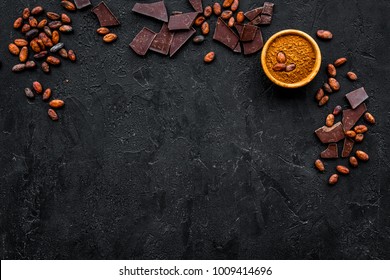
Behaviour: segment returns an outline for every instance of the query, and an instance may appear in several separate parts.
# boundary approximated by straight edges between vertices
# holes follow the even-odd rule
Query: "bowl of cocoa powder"
[[[316,77],[321,65],[321,52],[315,40],[308,34],[299,30],[291,29],[287,29],[276,33],[267,41],[263,48],[261,55],[261,62],[263,70],[269,79],[274,83],[285,88],[298,88],[306,85]]]

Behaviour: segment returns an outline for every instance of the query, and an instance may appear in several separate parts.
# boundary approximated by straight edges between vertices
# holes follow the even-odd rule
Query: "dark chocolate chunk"
[[[129,46],[133,49],[133,51],[139,55],[145,55],[150,47],[157,34],[151,30],[145,27],[136,35],[136,36],[130,44]]]
[[[327,149],[320,153],[321,158],[330,159],[334,159],[338,158],[338,148],[337,143],[332,143],[328,145]]]
[[[77,8],[77,9],[81,9],[91,5],[91,4],[90,0],[74,0],[75,4]]]
[[[365,103],[361,103],[357,108],[353,109],[351,109],[343,110],[343,116],[342,121],[344,128],[345,132],[346,131],[350,130],[363,115],[367,110]]]
[[[267,25],[271,24],[272,18],[272,16],[267,15],[263,14],[259,16],[255,18],[255,19],[251,21],[251,24],[256,25]]]
[[[274,3],[268,2],[264,2],[263,7],[263,9],[262,14],[271,16],[273,15]]]
[[[193,28],[189,29],[191,30],[181,31],[175,32],[171,45],[170,50],[170,57],[172,57],[192,36],[192,35],[196,33],[196,30]]]
[[[222,19],[223,18],[218,18],[217,24],[215,30],[213,37],[213,39],[222,43],[228,47],[232,50],[236,48],[239,41],[239,38],[231,29]]]
[[[168,28],[168,24],[164,23],[160,31],[156,36],[153,41],[149,49],[156,52],[166,55],[169,53],[170,47],[174,36],[174,32],[171,32]]]
[[[174,15],[170,16],[168,26],[169,30],[173,31],[174,30],[189,30],[193,24],[198,14],[198,12],[194,12],[190,13],[186,13]]]
[[[249,42],[243,42],[243,46],[244,52],[245,55],[249,55],[258,52],[263,46],[263,40],[261,31],[259,27],[253,26],[257,29],[255,32],[255,36],[253,40]]]
[[[344,158],[349,157],[349,156],[351,153],[354,145],[354,141],[351,139],[347,137],[344,139],[344,143],[342,153],[342,157]]]
[[[196,12],[201,13],[203,12],[202,0],[189,0],[190,3]]]
[[[102,2],[92,9],[92,11],[97,17],[99,21],[101,27],[114,26],[120,25],[120,23],[108,7],[104,2]]]
[[[316,130],[315,132],[318,137],[322,143],[335,143],[345,138],[342,122],[338,122],[331,127],[324,126]]]
[[[260,29],[256,27],[256,26],[248,24],[245,24],[242,32],[240,35],[240,40],[243,42],[250,42],[254,40],[256,36],[258,30]]]
[[[160,20],[164,22],[168,22],[168,17],[167,10],[165,6],[164,1],[158,1],[160,2],[148,3],[136,3],[131,11],[141,14]]]
[[[247,12],[244,14],[246,18],[250,21],[251,21],[261,14],[263,10],[263,7],[260,7],[256,8]]]
[[[346,93],[346,98],[347,98],[352,108],[353,109],[355,109],[357,107],[367,99],[368,99],[368,96],[364,88],[362,87],[360,88],[355,90],[347,94]]]

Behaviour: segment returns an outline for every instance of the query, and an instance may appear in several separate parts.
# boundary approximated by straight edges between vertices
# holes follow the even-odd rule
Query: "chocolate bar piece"
[[[254,20],[257,16],[261,15],[262,11],[263,11],[263,7],[260,7],[256,8],[247,12],[244,14],[246,18],[250,21]]]
[[[251,24],[256,25],[267,25],[271,24],[272,18],[272,16],[267,15],[263,14],[261,15],[260,15],[253,20],[252,19]]]
[[[339,157],[338,154],[338,148],[337,143],[332,143],[328,145],[327,149],[320,153],[321,158],[330,159],[335,159]]]
[[[173,31],[174,30],[189,30],[193,24],[196,17],[197,17],[198,13],[199,12],[191,12],[193,13],[188,13],[178,14],[170,16],[168,26],[169,30]]]
[[[196,30],[193,28],[189,29],[191,30],[181,31],[175,32],[171,45],[170,50],[170,57],[172,57],[192,36],[192,35],[196,33]]]
[[[130,48],[132,48],[134,52],[138,54],[139,55],[145,55],[150,47],[153,41],[157,34],[151,30],[145,27],[136,35],[136,36],[130,44]]]
[[[344,143],[342,153],[342,157],[344,158],[349,157],[349,156],[351,153],[354,145],[354,141],[351,139],[347,137],[344,139]]]
[[[196,12],[201,13],[203,12],[203,9],[202,0],[189,0],[190,3]]]
[[[164,23],[160,31],[156,36],[153,41],[149,49],[156,52],[166,55],[169,53],[170,47],[174,36],[174,32],[171,32],[168,28],[168,24]]]
[[[91,4],[90,0],[74,0],[75,4],[77,8],[77,9],[81,9],[91,5]]]
[[[136,3],[131,11],[141,14],[151,17],[164,22],[168,22],[168,16],[166,7],[163,0],[158,2],[150,3]]]
[[[347,98],[352,108],[353,109],[354,109],[362,103],[367,99],[368,99],[368,96],[364,88],[362,87],[360,88],[355,90],[347,94],[346,93],[346,98]]]
[[[97,17],[99,21],[100,25],[100,26],[104,27],[111,26],[116,26],[121,24],[108,7],[104,2],[102,2],[92,9],[92,11]]]
[[[268,2],[264,2],[263,7],[262,14],[271,16],[273,15],[274,3]]]
[[[253,41],[255,37],[257,31],[257,27],[253,25],[249,24],[235,24],[235,27],[239,35],[241,43],[242,42],[246,42]]]
[[[255,26],[252,26],[256,28],[255,35],[254,39],[252,41],[248,42],[243,42],[243,46],[244,52],[245,55],[249,55],[258,52],[263,46],[263,39],[262,34],[260,28],[259,28]]]
[[[220,42],[228,47],[232,50],[236,49],[237,45],[239,41],[239,38],[221,18],[218,18],[218,19],[213,37],[213,39]]]
[[[361,103],[357,108],[353,109],[351,109],[343,110],[343,116],[342,121],[344,128],[345,132],[346,131],[350,130],[363,115],[367,110],[365,103]]]
[[[331,127],[324,126],[316,130],[315,133],[322,143],[336,143],[341,140],[345,138],[342,122],[338,122]]]

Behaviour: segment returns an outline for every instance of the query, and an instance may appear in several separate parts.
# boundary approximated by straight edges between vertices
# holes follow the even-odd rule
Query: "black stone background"
[[[8,43],[19,36],[11,25],[25,6],[44,5],[47,10],[63,12],[57,1],[0,1],[0,58],[2,62],[0,88],[0,210],[0,255],[2,259],[338,259],[388,259],[390,255],[390,198],[389,129],[390,81],[389,30],[390,2],[386,0],[372,1],[277,1],[272,25],[262,29],[265,40],[278,31],[288,28],[300,29],[314,36],[317,29],[330,29],[335,35],[331,42],[318,42],[323,55],[323,69],[311,84],[299,90],[285,90],[273,85],[264,75],[259,62],[259,54],[247,57],[235,54],[212,39],[211,34],[201,47],[189,42],[173,59],[151,52],[144,58],[138,57],[127,46],[144,25],[158,32],[161,23],[130,12],[135,1],[106,1],[123,24],[113,30],[120,38],[113,45],[105,45],[95,31],[99,24],[89,9],[71,14],[75,34],[62,36],[67,48],[73,48],[79,57],[77,63],[64,62],[48,76],[39,70],[17,74],[9,71],[18,60],[7,52]],[[326,162],[327,174],[321,174],[313,168],[313,162],[324,148],[313,134],[337,104],[347,106],[344,94],[363,85],[369,93],[368,109],[377,117],[377,125],[370,126],[365,141],[358,146],[372,157],[333,187],[326,184],[336,164],[347,164],[345,159]],[[324,65],[341,56],[348,56],[349,62],[338,70],[342,90],[332,95],[328,105],[318,108],[313,95],[325,78]],[[51,122],[46,113],[49,106],[38,98],[32,102],[26,99],[23,92],[35,79],[53,89],[54,96],[65,100],[66,108],[59,110],[60,122]],[[169,10],[192,11],[187,1],[165,1]],[[203,63],[203,55],[212,50],[216,51],[216,59],[210,66]],[[262,5],[263,1],[240,1],[243,11]],[[356,71],[360,79],[353,83],[344,78],[348,70]],[[211,20],[213,31],[216,17]]]

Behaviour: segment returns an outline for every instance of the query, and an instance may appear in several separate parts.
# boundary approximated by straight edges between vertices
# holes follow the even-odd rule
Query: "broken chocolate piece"
[[[77,8],[77,9],[81,9],[91,5],[91,4],[90,0],[74,0],[75,4]]]
[[[342,153],[342,157],[344,158],[349,157],[349,156],[351,153],[354,145],[354,141],[351,139],[347,137],[344,139],[344,143]]]
[[[321,152],[320,156],[321,158],[332,159],[332,158],[334,159],[338,158],[338,148],[337,143],[332,143],[328,145],[327,149],[322,152]]]
[[[202,0],[189,0],[190,3],[196,12],[201,13],[203,12]]]
[[[169,30],[173,31],[174,30],[189,30],[193,24],[198,14],[198,12],[194,12],[190,13],[186,13],[174,15],[170,16],[168,26]]]
[[[157,34],[151,30],[145,27],[136,35],[136,36],[130,44],[130,48],[132,48],[134,52],[138,54],[139,55],[145,55],[150,47],[153,41]]]
[[[261,14],[263,10],[263,7],[260,7],[256,8],[247,12],[244,14],[246,18],[250,21],[251,21]]]
[[[263,7],[262,14],[271,16],[273,15],[274,3],[268,2],[264,2]]]
[[[120,25],[120,23],[108,7],[104,2],[102,2],[92,9],[92,11],[97,17],[99,21],[101,27],[114,26]]]
[[[170,57],[172,57],[186,42],[190,39],[192,35],[196,33],[196,30],[193,28],[189,29],[191,30],[175,32],[171,45],[170,50]]]
[[[250,42],[254,40],[256,36],[258,30],[260,29],[256,27],[256,26],[248,24],[245,24],[242,32],[240,35],[240,40],[243,42]]]
[[[248,42],[243,42],[243,46],[244,52],[245,55],[249,55],[258,52],[263,46],[263,40],[261,31],[259,27],[253,26],[256,28],[255,35],[254,39],[252,41]]]
[[[322,143],[336,143],[341,140],[345,138],[342,122],[338,122],[331,127],[324,126],[316,130],[315,133]]]
[[[149,49],[156,52],[166,55],[169,53],[170,47],[174,36],[174,32],[169,31],[167,23],[164,23],[160,31],[156,36],[153,41]]]
[[[233,52],[237,53],[241,53],[242,52],[240,43],[238,43],[236,47],[233,51]]]
[[[239,41],[239,38],[223,20],[219,16],[217,23],[213,37],[213,39],[222,43],[228,47],[232,50],[236,49],[237,45]]]
[[[347,94],[346,93],[346,98],[347,98],[352,108],[353,109],[355,109],[357,107],[367,99],[368,99],[368,96],[363,86],[360,88],[355,90]]]
[[[344,128],[345,132],[346,131],[350,130],[363,115],[367,110],[365,103],[361,103],[357,108],[353,109],[351,109],[343,110],[343,116],[342,121]]]
[[[267,15],[263,14],[259,16],[255,18],[255,19],[251,21],[251,24],[256,25],[267,25],[271,24],[272,18],[272,16]]]
[[[136,3],[131,11],[141,14],[160,20],[164,22],[168,22],[168,17],[167,10],[165,6],[164,1],[158,1],[160,2],[148,3]]]

